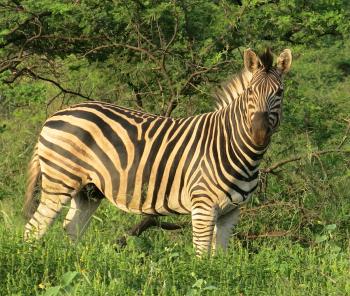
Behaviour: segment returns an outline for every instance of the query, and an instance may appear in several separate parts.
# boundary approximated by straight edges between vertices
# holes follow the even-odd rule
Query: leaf
[[[46,296],[54,296],[59,295],[59,294],[61,287],[62,286],[53,286],[55,287],[51,287],[47,289],[43,295]]]
[[[336,229],[337,225],[336,227],[336,224],[330,224],[325,226],[325,230],[330,231],[330,232]]]
[[[10,32],[10,30],[6,28],[6,29],[1,30],[0,32],[0,36],[4,36],[9,34]]]
[[[205,287],[204,286],[203,290],[215,290],[218,288],[216,286],[210,285]]]
[[[173,252],[175,253],[172,253],[168,256],[171,258],[177,258],[181,255],[177,252]]]
[[[316,235],[315,242],[316,243],[320,243],[325,241],[329,238],[328,237],[327,235],[318,235],[317,237]]]
[[[192,288],[197,288],[201,289],[204,283],[205,285],[206,281],[203,279],[199,279],[193,284]]]
[[[79,273],[80,272],[75,271],[68,271],[70,272],[66,272],[62,277],[61,282],[63,287],[65,287],[71,284],[74,279]]]

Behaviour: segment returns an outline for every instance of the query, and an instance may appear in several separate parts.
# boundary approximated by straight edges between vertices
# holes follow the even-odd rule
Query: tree
[[[223,79],[227,73],[235,72],[240,66],[240,48],[250,47],[264,47],[267,43],[279,48],[288,44],[297,45],[308,43],[309,46],[318,46],[323,42],[331,43],[345,38],[350,30],[348,2],[343,0],[331,1],[261,1],[186,1],[101,1],[97,0],[75,1],[58,1],[38,0],[17,1],[6,0],[0,6],[0,11],[3,16],[0,21],[0,72],[4,84],[18,83],[25,77],[50,83],[58,88],[60,94],[70,94],[86,99],[94,98],[119,102],[117,95],[127,97],[126,103],[131,100],[132,106],[169,116],[181,101],[192,107],[190,112],[201,112],[210,110],[210,89],[212,84]],[[112,84],[103,86],[104,93],[92,90],[68,78],[70,73],[76,72],[82,68],[94,67],[94,71],[104,73],[107,80],[112,79]],[[206,93],[207,100],[198,97]],[[194,110],[194,106],[199,106],[199,110]]]

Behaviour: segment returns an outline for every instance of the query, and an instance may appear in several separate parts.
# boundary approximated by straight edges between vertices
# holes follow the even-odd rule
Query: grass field
[[[77,244],[70,243],[63,232],[60,220],[51,230],[43,241],[33,244],[23,243],[22,238],[23,222],[20,217],[17,204],[1,202],[0,247],[0,287],[1,295],[350,295],[350,245],[334,243],[337,225],[328,225],[324,231],[324,235],[316,238],[319,242],[309,245],[288,236],[252,239],[233,237],[227,254],[220,254],[212,258],[196,259],[191,244],[191,234],[189,226],[180,231],[166,232],[162,230],[150,230],[138,238],[129,238],[127,248],[116,250],[115,239],[123,234],[127,228],[140,219],[136,216],[122,213],[106,203],[98,211],[83,239]],[[236,232],[243,233],[250,228],[254,221],[242,221]],[[188,221],[188,217],[182,217],[181,221]]]
[[[256,0],[106,1],[0,0],[0,296],[15,295],[92,295],[157,295],[273,296],[277,295],[304,296],[350,296],[350,4],[349,0],[280,1]],[[125,248],[119,248],[115,242],[143,217],[121,212],[105,200],[96,213],[84,237],[77,243],[70,242],[62,229],[63,214],[42,240],[30,243],[23,242],[24,220],[21,213],[24,199],[26,168],[43,123],[51,115],[62,107],[89,99],[96,99],[155,114],[185,117],[212,111],[216,102],[213,96],[217,87],[244,66],[244,50],[251,48],[257,52],[271,47],[277,58],[284,48],[290,48],[293,56],[291,71],[285,77],[282,122],[261,165],[260,186],[247,205],[242,210],[241,221],[234,231],[227,253],[199,259],[194,256],[189,216],[162,218],[167,221],[184,223],[188,227],[174,231],[152,229],[137,237],[129,237]],[[217,115],[208,132],[219,138],[220,133],[212,129],[220,119]],[[154,124],[146,136],[156,133]],[[269,97],[267,105],[277,112]],[[225,138],[238,133],[225,131]]]

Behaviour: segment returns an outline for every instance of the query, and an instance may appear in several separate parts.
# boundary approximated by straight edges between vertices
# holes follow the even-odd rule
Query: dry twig
[[[311,156],[312,157],[319,157],[320,155],[336,153],[345,154],[350,154],[350,150],[333,149],[329,149],[327,150],[319,151],[315,151],[311,153],[294,156],[287,159],[285,159],[275,163],[269,167],[261,169],[260,172],[265,174],[272,173],[278,168],[279,168],[289,163],[303,159]]]

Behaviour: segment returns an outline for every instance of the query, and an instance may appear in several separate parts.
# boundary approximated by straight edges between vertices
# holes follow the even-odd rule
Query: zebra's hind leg
[[[60,212],[62,208],[65,204],[71,200],[71,195],[67,193],[58,193],[54,192],[50,193],[43,190],[41,192],[41,199],[38,207],[35,212],[25,226],[24,237],[25,240],[36,239],[40,239],[45,233],[49,227],[54,221]]]
[[[92,187],[93,192],[89,192],[90,190],[86,190],[84,189],[77,194],[71,201],[71,205],[69,210],[65,218],[63,225],[64,228],[71,240],[75,241],[80,238],[88,226],[92,216],[97,209],[101,202],[103,195],[96,187]]]
[[[237,208],[222,216],[218,217],[218,218],[215,225],[214,232],[212,248],[215,253],[220,249],[224,251],[226,250],[230,236],[231,236],[233,227],[238,223],[239,217],[239,213],[240,211],[238,207]]]

